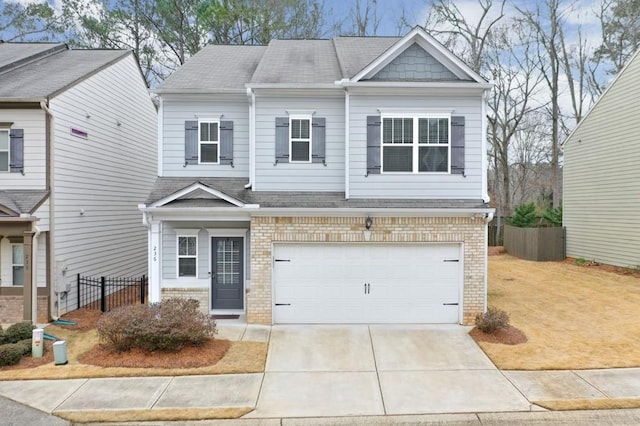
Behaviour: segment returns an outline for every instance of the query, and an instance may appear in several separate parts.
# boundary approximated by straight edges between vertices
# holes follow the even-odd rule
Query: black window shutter
[[[220,124],[220,164],[225,165],[233,165],[233,121],[221,121]]]
[[[10,173],[15,173],[13,172],[23,173],[24,169],[24,129],[11,129],[9,134],[10,140],[10,157],[9,161],[10,165]]]
[[[276,117],[275,121],[276,131],[275,130],[276,142],[275,140],[276,146],[275,145],[276,154],[276,163],[289,163],[289,117]]]
[[[465,116],[455,116],[451,118],[451,174],[460,174],[464,175],[465,167]]]
[[[325,155],[325,141],[326,135],[325,118],[314,117],[312,120],[312,163],[325,163],[326,156]]]
[[[198,152],[198,134],[199,130],[197,121],[185,121],[185,165],[190,164],[198,164],[199,153]]]
[[[380,174],[381,170],[381,120],[380,116],[367,116],[367,175],[372,174]]]

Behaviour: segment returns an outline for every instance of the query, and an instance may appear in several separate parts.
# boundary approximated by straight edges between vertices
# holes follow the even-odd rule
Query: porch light
[[[373,223],[372,217],[368,216],[365,221],[365,227],[368,231],[370,229]]]

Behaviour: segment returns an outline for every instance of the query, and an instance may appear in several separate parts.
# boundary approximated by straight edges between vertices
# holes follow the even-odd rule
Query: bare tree
[[[378,0],[355,0],[355,5],[350,9],[347,19],[337,21],[333,25],[335,34],[351,36],[373,36],[377,35],[378,29],[381,22],[381,16],[378,15]]]

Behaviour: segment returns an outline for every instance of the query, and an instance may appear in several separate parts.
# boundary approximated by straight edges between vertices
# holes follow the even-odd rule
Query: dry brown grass
[[[533,401],[533,403],[544,408],[555,411],[578,410],[614,409],[640,408],[640,399],[636,398],[620,398],[616,399],[581,399]]]
[[[561,262],[534,262],[522,260],[506,255],[489,257],[489,304],[505,310],[510,314],[511,324],[523,331],[529,340],[524,344],[512,346],[487,343],[478,343],[499,368],[520,370],[640,367],[640,344],[637,339],[640,334],[640,316],[636,315],[640,303],[640,279],[610,272],[582,267]]]
[[[62,412],[56,410],[55,415],[75,423],[104,422],[123,422],[146,421],[192,421],[212,419],[233,419],[238,418],[252,411],[252,407],[232,408],[199,408],[177,409],[162,409],[128,410],[70,411]]]

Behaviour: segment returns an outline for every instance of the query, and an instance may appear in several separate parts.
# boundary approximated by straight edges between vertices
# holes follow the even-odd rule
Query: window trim
[[[11,130],[10,128],[2,127],[1,129],[0,127],[0,132],[6,132],[7,134],[7,150],[6,148],[7,156],[7,170],[0,170],[0,173],[10,173],[11,171]],[[1,149],[0,148],[0,152],[5,152],[5,150]]]
[[[176,275],[178,279],[191,279],[198,278],[198,237],[199,229],[179,229],[176,233]],[[187,237],[195,238],[195,255],[180,255],[180,238],[189,238]],[[195,258],[195,275],[180,275],[180,258]]]
[[[220,165],[220,148],[221,150],[220,141],[220,119],[212,119],[198,119],[198,164],[211,165]],[[211,124],[213,123],[217,124],[217,141],[201,141],[201,124]],[[203,156],[202,153],[202,145],[217,145],[217,162],[208,162],[202,161]]]
[[[306,114],[290,114],[289,117],[289,163],[298,163],[307,164],[312,163],[312,155],[313,147],[312,143],[313,123],[312,115]],[[292,122],[294,120],[308,120],[309,124],[309,138],[298,138],[294,139],[292,136],[293,127]],[[309,155],[307,161],[293,160],[293,152],[292,147],[294,142],[308,142],[309,146]]]
[[[395,113],[392,112],[380,115],[380,174],[398,174],[402,175],[417,174],[437,174],[442,175],[451,174],[451,114],[445,113]],[[445,144],[419,143],[419,119],[447,119],[448,128],[447,156],[448,160],[447,171],[437,172],[439,171],[419,171],[419,147],[443,147]],[[412,144],[392,143],[384,143],[384,119],[406,119],[408,118],[413,119],[413,135]],[[398,147],[403,146],[407,147],[412,146],[412,170],[404,172],[402,171],[384,171],[384,148],[393,146]]]
[[[12,243],[10,244],[11,252],[11,281],[13,286],[19,287],[24,286],[24,266],[25,268],[24,261],[24,243]],[[15,246],[22,246],[22,250],[23,254],[22,263],[14,263],[13,252]],[[21,284],[15,284],[14,269],[16,267],[22,267],[23,269],[23,283]]]

